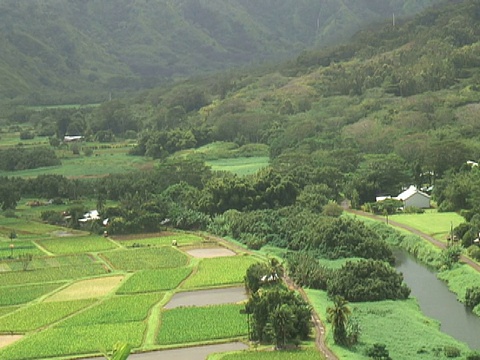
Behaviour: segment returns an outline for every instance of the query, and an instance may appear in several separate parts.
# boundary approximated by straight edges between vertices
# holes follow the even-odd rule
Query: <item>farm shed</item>
[[[430,208],[430,196],[423,192],[417,189],[416,187],[412,185],[407,189],[396,197],[396,199],[402,201],[404,208],[412,206],[420,208]]]

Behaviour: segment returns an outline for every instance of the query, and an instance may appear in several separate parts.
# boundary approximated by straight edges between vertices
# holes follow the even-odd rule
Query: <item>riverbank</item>
[[[422,314],[416,299],[410,298],[406,300],[354,303],[348,304],[352,311],[352,315],[360,325],[361,331],[359,343],[351,349],[335,345],[330,324],[327,324],[327,344],[340,359],[357,360],[363,360],[370,359],[363,354],[376,343],[385,344],[391,358],[397,360],[409,360],[414,359],[435,360],[445,357],[445,351],[452,349],[458,349],[463,356],[471,352],[467,345],[456,340],[450,336],[440,331],[438,322]],[[326,308],[332,304],[324,291],[307,289],[306,291],[315,309],[319,313],[321,318],[326,318]]]

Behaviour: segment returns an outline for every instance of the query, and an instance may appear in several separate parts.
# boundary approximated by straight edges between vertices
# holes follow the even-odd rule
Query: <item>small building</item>
[[[64,143],[75,142],[83,141],[84,140],[84,136],[77,135],[71,136],[65,135],[63,141]]]
[[[413,185],[407,189],[397,196],[395,199],[402,201],[404,208],[413,206],[419,208],[430,208],[430,196],[427,194],[419,190]]]

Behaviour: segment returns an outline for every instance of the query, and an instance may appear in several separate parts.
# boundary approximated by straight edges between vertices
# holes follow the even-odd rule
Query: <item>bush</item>
[[[20,133],[20,139],[23,140],[33,139],[35,136],[35,134],[33,132],[29,131],[23,131],[21,132]]]
[[[475,352],[470,353],[466,356],[466,360],[480,360],[480,352],[475,351]]]
[[[414,206],[409,206],[404,209],[404,213],[411,214],[422,214],[426,211],[425,210]]]
[[[444,350],[444,355],[449,358],[453,358],[458,357],[461,355],[460,349],[454,346],[445,346],[443,350]]]
[[[480,287],[476,286],[474,287],[470,287],[466,289],[465,296],[465,305],[468,307],[473,309],[473,308],[479,304],[480,304]]]
[[[475,245],[471,245],[467,250],[468,251],[468,255],[473,259],[477,261],[480,261],[480,250],[479,246]]]
[[[329,296],[340,296],[351,302],[391,300],[408,298],[410,291],[407,285],[403,283],[403,275],[396,272],[395,268],[382,261],[372,260],[361,260],[356,262],[349,261],[328,280],[327,289]]]
[[[375,360],[391,360],[391,357],[389,356],[389,352],[386,348],[386,344],[381,344],[377,343],[368,349],[366,355],[371,358]]]

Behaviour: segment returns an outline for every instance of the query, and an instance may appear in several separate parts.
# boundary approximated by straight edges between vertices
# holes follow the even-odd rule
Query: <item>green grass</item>
[[[58,283],[56,284],[42,284],[23,286],[12,286],[0,287],[0,306],[5,306],[23,304],[34,300],[41,296],[49,293],[57,289],[64,284]]]
[[[145,293],[146,292],[155,292],[174,289],[191,273],[192,269],[185,267],[183,268],[144,270],[140,271],[134,274],[117,290],[117,294]]]
[[[158,336],[158,342],[160,345],[192,343],[209,340],[233,338],[246,335],[248,330],[246,316],[239,311],[245,307],[242,305],[229,305],[224,305],[205,307],[183,307],[164,311],[161,318],[161,327]]]
[[[45,330],[27,337],[3,349],[0,349],[0,358],[12,360],[25,360],[69,355],[90,354],[98,353],[100,351],[111,350],[114,344],[118,342],[126,342],[137,348],[141,346],[146,326],[143,322],[128,322],[122,323],[81,326],[77,326],[66,329],[61,327],[51,328]]]
[[[102,251],[112,249],[116,247],[114,243],[103,237],[98,235],[90,235],[92,236],[70,237],[71,236],[38,240],[37,243],[52,253],[57,254],[77,254],[81,253]]]
[[[77,255],[73,254],[71,255],[53,256],[49,256],[33,257],[32,261],[28,266],[28,271],[35,270],[52,268],[61,267],[66,267],[87,266],[91,265],[93,261],[89,255],[85,254],[81,254]],[[18,271],[23,270],[23,263],[19,259],[14,261],[6,261],[1,264],[9,267],[13,271]]]
[[[0,216],[0,236],[3,236],[4,238],[8,238],[11,232],[15,231],[19,240],[21,240],[24,235],[39,235],[49,233],[63,229],[59,227],[35,221],[29,221],[24,219],[16,218],[12,218]]]
[[[198,267],[197,272],[187,279],[182,287],[186,289],[195,288],[216,286],[242,283],[247,269],[251,265],[259,261],[251,256],[234,256],[232,257],[223,257],[202,259]]]
[[[146,246],[170,246],[173,240],[177,241],[178,246],[190,245],[201,244],[204,240],[203,238],[197,235],[191,234],[175,233],[177,234],[171,234],[164,236],[152,237],[135,239],[123,240],[121,238],[113,238],[117,241],[122,245],[127,247],[132,246],[139,246],[137,245]]]
[[[325,359],[318,351],[314,349],[309,348],[307,349],[292,350],[278,351],[243,351],[231,354],[228,354],[219,358],[222,360],[288,360],[314,360]]]
[[[62,175],[71,178],[80,178],[97,177],[110,174],[115,174],[136,171],[143,168],[153,166],[154,162],[146,157],[136,156],[131,156],[127,154],[129,146],[122,149],[94,150],[93,156],[87,156],[79,155],[74,157],[69,150],[60,150],[59,155],[61,158],[62,165],[17,171],[0,171],[0,176],[17,176],[26,178],[33,177],[44,174],[51,174]]]
[[[103,265],[99,263],[92,263],[91,264],[78,266],[65,266],[52,268],[48,268],[30,271],[0,272],[0,284],[5,285],[27,284],[34,283],[54,282],[55,281],[78,279],[86,277],[104,274],[107,272]]]
[[[447,282],[449,289],[456,294],[461,301],[465,301],[465,293],[468,288],[475,287],[480,287],[480,273],[468,265],[464,264],[455,266],[452,270],[446,270],[438,273],[438,277],[443,280]]]
[[[229,171],[241,176],[246,175],[252,174],[256,173],[259,169],[269,166],[269,157],[240,157],[238,158],[222,159],[214,160],[210,160],[205,163],[210,166],[211,166],[213,171]]]
[[[35,256],[44,255],[46,254],[38,248],[32,241],[14,240],[12,241],[0,241],[0,259],[10,257],[13,252],[13,254],[14,259],[21,255],[26,254],[31,254]],[[12,243],[14,246],[13,250],[9,247]]]
[[[51,324],[75,312],[92,304],[97,300],[84,300],[57,302],[48,302],[35,304],[21,309],[4,317],[0,318],[0,332],[26,332],[26,331],[38,329],[46,325]]]
[[[369,303],[354,303],[348,304],[352,311],[352,315],[356,317],[361,327],[360,343],[354,348],[350,349],[334,345],[331,326],[327,323],[327,342],[334,352],[342,359],[368,359],[362,354],[375,343],[385,344],[392,359],[399,360],[421,359],[430,360],[435,360],[443,356],[443,351],[438,355],[434,350],[439,348],[443,350],[444,346],[454,346],[460,349],[464,355],[470,351],[465,344],[457,341],[448,335],[440,331],[438,322],[425,316],[420,312],[418,304],[414,298],[402,301],[384,301]],[[325,292],[316,290],[306,290],[309,297],[315,309],[322,319],[326,319],[326,308],[332,305]]]
[[[132,296],[115,296],[105,300],[99,304],[73,317],[68,319],[60,324],[61,327],[84,326],[103,324],[111,324],[129,322],[142,321],[147,317],[149,309],[163,298],[163,294],[155,293],[153,294],[144,294]]]
[[[464,218],[456,213],[440,213],[434,210],[429,210],[423,214],[407,214],[391,215],[389,219],[414,228],[427,234],[434,237],[439,240],[446,240],[446,236],[450,233],[451,226],[456,227],[461,223],[465,222]]]
[[[112,251],[107,253],[103,253],[102,256],[110,262],[114,268],[130,271],[149,269],[170,268],[186,266],[188,262],[188,257],[180,251],[175,248],[169,247],[162,247],[160,248],[144,248]]]
[[[9,314],[19,309],[21,307],[17,306],[3,306],[5,307],[0,307],[0,317],[4,316],[5,315]]]

